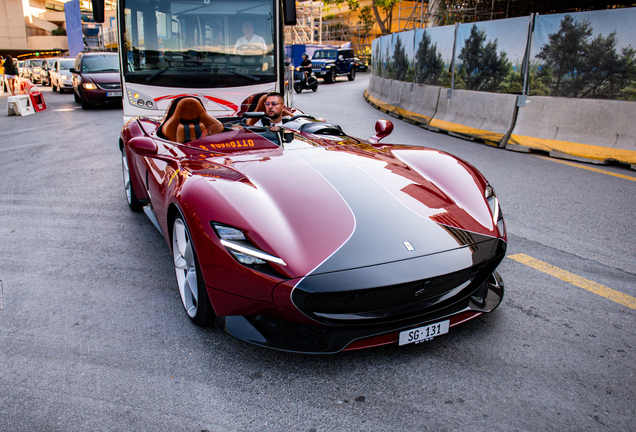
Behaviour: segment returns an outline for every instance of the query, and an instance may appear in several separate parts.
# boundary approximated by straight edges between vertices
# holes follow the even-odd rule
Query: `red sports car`
[[[377,135],[367,141],[347,136],[340,127],[302,114],[291,118],[280,131],[247,125],[249,119],[264,116],[263,112],[249,112],[247,102],[237,116],[222,118],[223,132],[205,136],[212,120],[197,98],[185,97],[174,101],[162,122],[144,118],[133,119],[123,127],[120,142],[126,196],[131,210],[144,210],[165,238],[173,253],[178,286],[186,313],[198,326],[214,324],[236,338],[262,346],[292,352],[323,354],[393,343],[418,343],[448,332],[449,328],[496,308],[502,301],[505,287],[496,269],[504,257],[507,241],[503,216],[492,186],[473,166],[449,154],[428,148],[377,143],[392,131],[392,123],[381,119],[376,125]]]

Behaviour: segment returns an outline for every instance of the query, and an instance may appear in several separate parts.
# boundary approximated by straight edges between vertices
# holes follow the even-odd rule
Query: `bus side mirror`
[[[283,5],[284,25],[297,25],[296,8],[295,0],[283,0]],[[95,1],[97,0],[92,0]]]
[[[104,23],[104,0],[92,0],[93,18],[96,23]]]

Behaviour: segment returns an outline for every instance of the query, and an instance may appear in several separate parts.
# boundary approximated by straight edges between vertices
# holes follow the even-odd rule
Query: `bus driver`
[[[237,40],[234,49],[234,54],[264,54],[268,52],[267,46],[264,39],[260,36],[254,34],[254,28],[251,21],[245,21],[242,26],[242,30],[244,35]]]

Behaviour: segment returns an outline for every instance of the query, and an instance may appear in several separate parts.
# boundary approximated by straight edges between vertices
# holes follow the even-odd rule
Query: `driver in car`
[[[282,94],[278,92],[269,92],[267,95],[264,103],[266,116],[257,122],[256,122],[254,126],[263,126],[268,127],[273,131],[277,131],[290,117],[284,115],[289,113],[287,109],[285,109],[284,102],[284,98]]]

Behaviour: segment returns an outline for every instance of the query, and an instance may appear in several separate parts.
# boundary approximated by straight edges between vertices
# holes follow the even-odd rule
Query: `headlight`
[[[127,93],[127,97],[130,104],[138,107],[153,110],[158,110],[154,102],[153,98],[144,94],[139,92],[134,92],[128,89]]]
[[[238,262],[246,266],[267,264],[265,262],[271,262],[283,266],[287,265],[282,259],[266,253],[255,248],[249,241],[241,230],[212,222],[211,225],[214,229],[219,237],[223,246],[229,251]]]
[[[491,185],[487,185],[485,191],[485,197],[490,209],[493,216],[493,222],[497,225],[500,235],[505,236],[506,234],[505,224],[503,219],[503,215],[499,203],[498,199],[495,194],[494,187],[493,189]]]
[[[90,90],[96,90],[98,88],[94,83],[90,83],[86,82],[82,84],[85,89]]]

